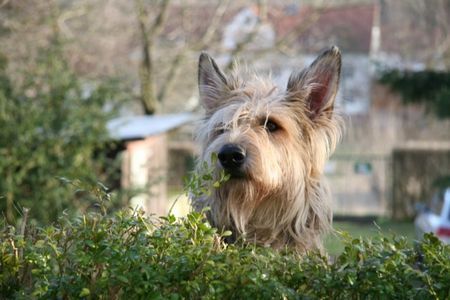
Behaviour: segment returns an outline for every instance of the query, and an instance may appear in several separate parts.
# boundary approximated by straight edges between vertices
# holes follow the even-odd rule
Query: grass
[[[397,235],[405,236],[412,245],[416,237],[415,238],[414,224],[411,222],[396,222],[388,220],[381,220],[373,222],[356,222],[342,221],[334,222],[333,226],[335,230],[348,232],[352,237],[357,238],[361,237],[364,238],[370,238],[376,235],[380,232],[386,235]],[[341,253],[344,248],[339,235],[329,234],[325,240],[325,247],[330,255],[337,255]]]

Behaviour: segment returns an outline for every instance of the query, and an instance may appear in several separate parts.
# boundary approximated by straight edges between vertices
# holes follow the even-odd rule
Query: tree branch
[[[274,47],[277,48],[283,47],[285,45],[293,42],[293,40],[299,37],[318,21],[323,12],[326,8],[326,6],[315,9],[313,13],[309,15],[307,19],[303,22],[299,23],[295,28],[283,37],[276,42]]]
[[[162,32],[161,31],[164,27],[165,22],[166,22],[169,10],[169,5],[171,1],[169,0],[162,0],[162,2],[159,13],[150,29],[150,36],[152,39]]]
[[[222,20],[230,1],[228,0],[223,0],[225,1],[220,1],[215,11],[215,13],[209,26],[200,43],[199,42],[200,46],[196,48],[202,48],[204,47],[211,42],[214,35],[217,31],[220,25]]]
[[[220,25],[227,8],[229,4],[230,0],[223,0],[225,1],[220,1],[217,7],[206,32],[200,41],[191,47],[195,51],[199,51],[205,48],[212,40]],[[182,65],[188,51],[188,47],[183,47],[177,54],[171,64],[170,69],[158,93],[158,101],[163,102],[172,86]]]
[[[248,45],[252,43],[256,37],[261,26],[262,23],[266,21],[267,17],[267,4],[266,0],[258,0],[259,19],[257,23],[251,31],[244,40],[237,44],[235,48],[231,51],[230,56],[231,58],[227,65],[225,66],[225,70],[231,70],[233,67],[235,62],[233,58],[240,54],[247,46]]]
[[[168,92],[173,85],[174,82],[180,68],[185,57],[186,50],[183,50],[186,48],[182,48],[184,49],[178,53],[175,57],[171,64],[170,69],[166,77],[166,79],[159,90],[157,98],[159,102],[163,102],[164,98],[165,99]]]
[[[156,111],[156,103],[154,85],[153,70],[152,57],[151,59],[152,45],[153,39],[148,33],[147,28],[145,22],[148,16],[143,5],[142,0],[135,0],[137,19],[140,31],[141,36],[142,48],[143,59],[140,68],[139,73],[141,88],[141,93],[140,97],[146,114],[154,114]]]

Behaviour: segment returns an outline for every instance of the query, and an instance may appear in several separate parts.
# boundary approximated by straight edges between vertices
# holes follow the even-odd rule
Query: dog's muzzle
[[[222,166],[225,170],[227,172],[233,177],[244,177],[243,167],[246,159],[246,154],[245,149],[238,145],[234,144],[225,144],[220,150],[218,154],[218,158]]]

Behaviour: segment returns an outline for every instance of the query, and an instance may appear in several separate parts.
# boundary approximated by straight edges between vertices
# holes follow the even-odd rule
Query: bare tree
[[[143,59],[140,68],[139,75],[141,87],[141,98],[146,114],[154,114],[157,110],[158,102],[154,79],[155,74],[152,54],[156,38],[164,27],[165,22],[167,18],[169,6],[171,1],[167,0],[160,1],[158,5],[159,12],[154,20],[149,27],[147,20],[149,17],[148,11],[144,5],[143,0],[135,0],[136,11],[140,34],[141,34],[142,50]]]
[[[215,6],[213,17],[211,17],[206,30],[199,40],[190,41],[190,46],[183,42],[183,46],[173,51],[166,52],[167,56],[171,56],[167,64],[168,72],[158,89],[156,87],[155,71],[154,63],[155,57],[154,50],[156,40],[164,29],[171,6],[171,0],[164,0],[152,5],[153,12],[156,6],[157,15],[150,21],[152,18],[149,7],[144,4],[143,0],[135,0],[136,14],[139,26],[143,58],[141,63],[139,75],[141,90],[140,98],[145,109],[145,114],[153,114],[159,110],[159,107],[166,97],[169,90],[172,86],[175,78],[182,65],[188,51],[198,51],[202,49],[212,41],[214,36],[217,32],[227,8],[229,4],[229,0],[221,1]],[[188,31],[185,28],[189,29],[189,23],[193,20],[186,21],[186,6],[179,6],[178,17],[183,20],[184,26],[180,29],[185,38],[193,33]]]
[[[429,68],[437,67],[443,63],[447,69],[450,67],[450,2],[447,0],[415,0],[407,1],[379,0],[381,11],[381,21],[385,30],[382,34],[382,40],[381,45],[382,49],[388,52],[399,53],[402,57],[416,61],[425,62]]]
[[[44,42],[49,36],[48,16],[52,10],[48,10],[48,4],[53,3],[56,8],[54,28],[65,42],[64,51],[70,65],[80,75],[93,80],[107,76],[120,76],[122,83],[133,89],[133,93],[146,114],[151,114],[183,108],[179,100],[191,97],[195,88],[195,76],[183,76],[184,72],[191,74],[195,72],[194,61],[201,50],[208,50],[217,53],[228,53],[228,57],[235,57],[251,53],[251,59],[256,59],[273,51],[286,53],[290,49],[299,49],[291,46],[298,41],[298,37],[317,20],[320,14],[320,8],[314,10],[304,21],[300,22],[286,34],[275,37],[274,45],[261,50],[257,48],[259,30],[263,25],[272,26],[268,17],[273,5],[278,5],[278,9],[284,7],[267,0],[255,0],[251,2],[223,0],[208,1],[144,0],[123,1],[119,0],[83,0],[69,4],[65,1],[57,0],[46,1],[32,8],[28,5],[28,0],[16,0],[2,3],[2,10],[11,6],[15,9],[5,21],[13,34],[1,41],[5,51],[13,57],[21,56],[30,60],[34,59],[33,50],[37,45],[45,46]],[[231,49],[224,49],[222,43],[224,29],[236,13],[244,7],[254,6],[257,16],[257,22],[253,29]],[[230,59],[225,68],[232,68],[233,59]],[[171,103],[174,98],[179,105]]]
[[[215,48],[221,51],[220,40],[215,39],[221,32],[224,26],[224,16],[232,8],[240,9],[242,2],[232,7],[229,0],[219,1],[207,8],[212,13],[203,19],[198,19],[198,15],[193,15],[192,11],[203,7],[194,8],[168,1],[153,2],[151,7],[142,0],[135,0],[136,14],[139,26],[142,51],[142,60],[140,68],[140,78],[141,93],[140,98],[148,115],[159,111],[170,91],[179,72],[183,67],[186,59],[192,53],[196,53],[207,48]],[[177,17],[182,20],[179,28],[170,34],[177,35],[179,40],[183,40],[178,47],[159,49],[165,51],[161,60],[165,60],[164,68],[169,71],[163,72],[155,69],[156,51],[156,44],[161,44],[158,40],[165,31],[165,26],[170,26],[168,18],[170,11],[176,11]],[[256,0],[254,4],[258,13],[256,25],[230,50],[229,57],[236,57],[246,51],[253,51],[248,47],[253,44],[263,24],[268,24],[268,0]],[[257,53],[257,57],[271,51],[283,51],[296,41],[298,37],[317,21],[320,16],[322,9],[318,7],[305,21],[298,24],[292,30],[282,37],[277,37],[273,46]],[[234,60],[230,59],[224,69],[229,69],[233,68]],[[163,80],[158,80],[162,73],[166,73]],[[197,25],[202,22],[202,27]]]

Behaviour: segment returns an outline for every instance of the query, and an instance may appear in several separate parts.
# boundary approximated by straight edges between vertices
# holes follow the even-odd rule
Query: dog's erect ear
[[[321,54],[309,67],[298,73],[294,73],[290,76],[287,87],[288,92],[293,100],[300,98],[306,99],[306,106],[309,110],[311,120],[321,116],[331,117],[339,84],[341,64],[341,55],[339,50],[336,46],[332,46]]]
[[[206,53],[202,52],[199,59],[198,72],[198,80],[200,100],[207,112],[213,111],[221,105],[229,90],[226,77],[223,73],[219,68],[213,59]]]

